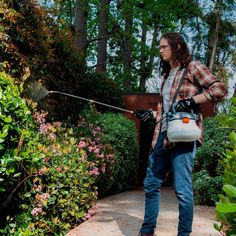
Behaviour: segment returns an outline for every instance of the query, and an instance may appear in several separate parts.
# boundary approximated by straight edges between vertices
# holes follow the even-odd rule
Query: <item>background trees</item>
[[[7,41],[11,47],[4,47],[5,53],[1,57],[1,62],[10,58],[13,65],[13,56],[6,56],[6,51],[16,58],[20,57],[21,71],[16,70],[22,77],[28,67],[31,77],[43,79],[49,87],[58,87],[71,92],[76,93],[85,91],[77,91],[74,87],[78,89],[83,82],[84,73],[93,73],[92,77],[107,78],[111,81],[116,82],[121,90],[125,92],[144,91],[146,82],[152,79],[156,80],[158,67],[158,41],[162,33],[168,31],[180,31],[187,40],[194,58],[200,60],[207,65],[227,84],[228,79],[233,77],[235,69],[235,13],[236,3],[232,0],[222,1],[188,0],[142,0],[53,0],[49,1],[41,0],[31,0],[9,1],[1,0],[7,9],[14,11],[9,18],[4,10],[1,22],[5,27],[0,30],[10,37],[2,37],[3,43]],[[29,56],[34,53],[38,59]],[[92,79],[88,79],[89,83],[93,83]],[[91,92],[86,90],[85,96]],[[100,95],[97,99],[103,99]],[[51,76],[47,75],[50,70]],[[62,86],[60,81],[64,81]],[[154,91],[158,92],[158,87]],[[118,101],[117,105],[122,105]]]
[[[72,30],[76,43],[78,49],[85,58],[85,63],[89,71],[93,71],[102,72],[118,83],[123,91],[145,91],[145,84],[147,80],[156,76],[157,64],[158,60],[156,56],[158,55],[157,42],[161,34],[166,31],[180,31],[187,39],[191,48],[194,58],[200,60],[207,65],[226,82],[231,77],[235,67],[235,1],[231,0],[224,1],[220,0],[215,1],[197,0],[188,1],[184,0],[179,1],[167,0],[145,0],[141,1],[135,0],[115,0],[111,1],[79,0],[73,0],[55,1],[53,0],[48,3],[40,1],[54,16],[60,26],[68,30]]]

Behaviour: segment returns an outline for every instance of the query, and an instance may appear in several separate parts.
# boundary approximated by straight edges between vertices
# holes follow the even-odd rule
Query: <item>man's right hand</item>
[[[147,109],[149,110],[136,110],[134,111],[134,115],[142,121],[144,122],[148,121],[152,119],[154,119],[154,114],[152,109]]]

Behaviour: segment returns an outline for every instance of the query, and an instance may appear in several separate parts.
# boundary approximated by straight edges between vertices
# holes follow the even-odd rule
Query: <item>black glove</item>
[[[193,98],[187,98],[189,99],[185,99],[178,101],[176,105],[175,106],[175,111],[180,112],[194,112],[194,114],[197,110],[198,106]]]
[[[147,109],[149,110],[135,110],[134,113],[137,118],[141,119],[141,121],[145,122],[149,120],[154,119],[154,114],[152,109]]]

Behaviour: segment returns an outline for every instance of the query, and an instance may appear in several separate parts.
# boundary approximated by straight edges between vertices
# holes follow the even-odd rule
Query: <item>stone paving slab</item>
[[[142,189],[136,189],[138,190],[129,191],[107,197],[97,201],[98,209],[98,213],[92,217],[92,218],[70,231],[66,236],[136,236],[142,223],[144,211],[144,193]],[[157,236],[177,236],[178,212],[178,206],[174,191],[170,188],[163,188],[161,194],[161,201],[160,212],[158,220],[158,224],[155,232]],[[195,206],[195,210],[192,236],[221,236],[221,234],[215,230],[213,226],[215,213],[214,207],[200,206]]]

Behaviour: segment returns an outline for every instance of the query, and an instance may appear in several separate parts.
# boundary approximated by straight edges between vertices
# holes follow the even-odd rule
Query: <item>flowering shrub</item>
[[[105,146],[107,150],[113,150],[114,154],[107,159],[106,166],[106,172],[98,176],[96,183],[98,189],[99,197],[106,195],[112,194],[127,190],[131,187],[136,184],[138,155],[138,150],[137,133],[134,122],[130,120],[121,114],[107,113],[101,114],[97,113],[93,108],[88,110],[84,110],[82,114],[81,114],[83,118],[79,125],[77,132],[79,136],[80,135],[91,137],[95,140],[99,139],[100,145]]]
[[[96,212],[95,200],[97,197],[97,192],[96,181],[107,173],[111,172],[114,165],[113,158],[113,151],[110,145],[103,145],[99,144],[99,133],[101,133],[99,127],[90,132],[94,135],[90,137],[77,137],[72,128],[63,127],[60,122],[46,123],[46,113],[38,114],[36,111],[34,118],[24,102],[21,98],[17,87],[13,85],[11,78],[3,73],[0,76],[0,97],[1,108],[0,117],[1,121],[0,126],[0,147],[1,157],[0,168],[1,222],[0,228],[1,235],[45,235],[55,234],[60,235],[65,234],[71,227],[84,221],[91,217]]]
[[[0,232],[10,234],[22,232],[26,235],[55,234],[61,235],[66,233],[73,226],[89,218],[94,212],[94,202],[97,197],[97,188],[95,185],[94,165],[86,159],[86,152],[81,146],[81,142],[75,138],[75,135],[72,129],[63,128],[60,122],[46,123],[46,113],[40,114],[35,112],[34,118],[38,122],[40,130],[38,137],[37,148],[40,153],[40,159],[41,165],[31,173],[31,181],[28,181],[20,195],[20,205],[21,213],[13,217],[8,216],[8,223],[6,228]]]
[[[114,176],[113,183],[109,190],[108,194],[112,194],[127,190],[133,186],[137,183],[137,174],[138,152],[138,144],[137,133],[134,122],[130,120],[121,114],[108,113],[102,114],[99,118],[99,123],[105,135],[102,138],[102,142],[111,144],[115,151],[115,159]]]
[[[133,170],[134,162],[136,155],[129,150],[136,150],[126,146],[133,144],[126,139],[125,134],[130,141],[135,132],[131,130],[130,134],[124,122],[130,123],[126,118],[116,115],[110,120],[116,120],[117,124],[124,125],[125,129],[120,131],[123,136],[117,144],[123,144],[120,150],[110,138],[112,134],[104,125],[100,126],[98,120],[94,122],[84,119],[80,120],[77,128],[69,128],[58,122],[48,123],[46,117],[48,113],[35,113],[33,117],[24,102],[20,97],[17,89],[12,83],[10,78],[4,74],[0,74],[0,85],[1,107],[0,146],[1,158],[0,171],[1,211],[0,231],[1,235],[63,235],[74,226],[90,218],[96,211],[95,201],[98,195],[102,196],[111,190],[120,175],[121,184],[125,184]],[[122,166],[121,161],[128,165]]]
[[[106,143],[101,141],[104,136],[104,134],[101,129],[96,122],[91,122],[91,120],[87,120],[82,117],[78,124],[77,133],[78,136],[84,136],[80,139],[79,146],[84,152],[84,157],[87,159],[90,169],[89,174],[95,177],[95,184],[98,188],[98,196],[102,196],[109,190],[115,179],[115,172],[114,172],[116,164],[115,155],[115,151],[109,142]]]

